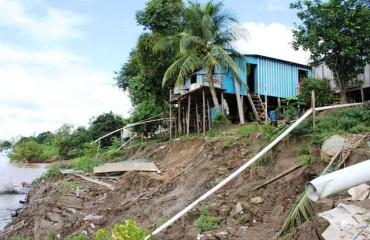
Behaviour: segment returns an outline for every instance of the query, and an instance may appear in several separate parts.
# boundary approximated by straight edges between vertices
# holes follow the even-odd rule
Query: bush
[[[61,173],[60,168],[56,165],[58,164],[50,164],[48,170],[40,177],[35,180],[37,182],[42,180],[46,180],[54,176],[60,175]]]
[[[318,79],[311,77],[307,77],[302,80],[301,86],[302,86],[301,93],[301,97],[302,97],[304,102],[309,103],[311,102],[311,94],[313,90],[315,93],[315,104],[317,107],[326,106],[332,104],[334,100],[334,93],[331,88],[330,83],[328,79]]]
[[[220,220],[218,217],[210,216],[209,213],[210,208],[211,210],[211,205],[207,204],[205,205],[203,205],[200,209],[200,215],[198,219],[194,222],[194,225],[199,228],[203,231],[207,231],[215,229],[218,227],[218,224]]]
[[[98,160],[93,159],[85,156],[81,157],[80,157],[73,160],[73,168],[76,170],[81,170],[85,172],[92,172],[94,168],[95,167],[101,164],[102,163]]]
[[[58,156],[59,148],[57,146],[53,145],[43,145],[43,151],[40,157],[41,160],[46,160],[50,159],[55,156]]]
[[[239,136],[248,136],[249,134],[257,132],[259,129],[259,125],[251,123],[252,124],[247,124],[243,125],[239,128],[236,131]]]
[[[18,162],[33,161],[37,161],[41,159],[41,156],[43,152],[43,146],[35,141],[33,140],[29,140],[31,141],[26,141],[16,145],[14,149],[14,153],[9,155],[11,161]]]
[[[226,115],[222,114],[224,113],[218,112],[215,116],[211,123],[211,127],[217,129],[229,124],[230,124],[229,120],[227,119]]]
[[[133,220],[129,219],[125,221],[125,224],[115,224],[111,230],[110,232],[104,229],[100,229],[96,232],[95,239],[96,240],[108,240],[112,238],[115,239],[129,240],[130,239],[140,240],[144,240],[146,236],[151,235],[151,233],[149,230],[143,229],[137,226],[137,223]]]

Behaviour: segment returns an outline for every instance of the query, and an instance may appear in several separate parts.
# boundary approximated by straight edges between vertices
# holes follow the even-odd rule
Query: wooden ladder
[[[247,94],[249,102],[252,107],[253,112],[257,121],[260,122],[261,120],[261,118],[265,118],[267,117],[265,109],[262,103],[262,101],[259,95],[251,93]]]

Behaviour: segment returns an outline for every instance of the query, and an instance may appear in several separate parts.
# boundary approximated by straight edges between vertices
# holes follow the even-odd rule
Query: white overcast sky
[[[131,105],[128,96],[117,88],[113,79],[114,75],[127,60],[130,52],[143,28],[136,25],[135,16],[136,11],[143,9],[147,0],[65,0],[61,1],[45,0],[0,0],[0,139],[9,139],[18,135],[28,136],[46,131],[55,131],[65,123],[76,126],[88,126],[90,118],[110,111],[128,118]],[[289,46],[292,39],[291,30],[297,20],[294,10],[289,9],[290,0],[223,0],[225,8],[234,15],[249,33],[249,42],[237,44],[237,48],[243,53],[259,54],[305,64],[307,63],[308,53],[296,52]]]

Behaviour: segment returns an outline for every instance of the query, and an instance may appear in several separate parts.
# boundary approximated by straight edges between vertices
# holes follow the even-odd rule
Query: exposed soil
[[[136,220],[140,226],[154,230],[159,223],[158,219],[169,219],[218,183],[252,157],[261,148],[262,140],[260,134],[252,134],[246,139],[240,139],[235,136],[212,138],[193,138],[146,146],[132,152],[130,159],[147,159],[156,163],[162,173],[150,173],[128,172],[116,178],[106,177],[99,177],[100,180],[114,185],[114,190],[84,180],[74,175],[59,176],[33,185],[29,195],[29,203],[14,220],[0,235],[0,239],[10,239],[14,236],[27,236],[33,239],[42,239],[48,232],[53,231],[59,235],[61,239],[86,231],[92,239],[96,230],[100,228],[110,229],[115,223],[123,223],[124,219],[131,218]],[[313,167],[305,166],[269,185],[254,191],[252,189],[292,167],[301,163],[297,156],[297,148],[310,140],[306,138],[285,140],[274,148],[267,164],[250,169],[240,175],[201,204],[210,204],[212,207],[209,214],[218,217],[220,221],[217,229],[205,233],[193,225],[199,214],[199,207],[191,211],[162,233],[157,235],[152,239],[274,239],[279,232],[293,203],[304,189],[304,184],[323,170],[326,163],[318,163]],[[320,235],[325,229],[328,223],[316,217],[311,222],[305,223],[294,231],[288,239],[320,239]],[[347,193],[340,193],[329,199],[321,200],[316,205],[317,213],[330,209],[345,197]],[[348,162],[353,164],[370,158],[369,148],[363,147],[353,151]],[[233,138],[237,144],[225,146],[224,141],[228,138]],[[264,202],[256,204],[251,203],[251,198],[261,197]],[[238,204],[251,207],[240,212],[236,209]],[[311,154],[319,156],[319,149],[312,147]],[[80,193],[78,198],[75,188],[78,184]],[[89,218],[88,215],[103,216]],[[9,231],[12,224],[13,230]]]

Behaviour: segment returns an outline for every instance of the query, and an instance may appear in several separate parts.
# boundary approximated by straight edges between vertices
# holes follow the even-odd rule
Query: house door
[[[247,85],[249,90],[247,91],[250,93],[254,93],[255,91],[255,74],[256,64],[247,64]]]

